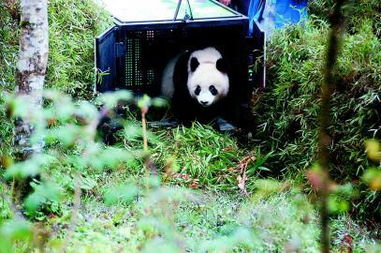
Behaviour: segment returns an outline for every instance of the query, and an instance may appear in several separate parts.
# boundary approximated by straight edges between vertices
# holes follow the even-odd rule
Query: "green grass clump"
[[[164,164],[164,171],[169,169],[169,175],[176,181],[186,180],[195,187],[206,187],[223,190],[238,190],[238,177],[243,175],[243,171],[239,166],[247,161],[247,167],[245,170],[246,176],[250,179],[257,176],[258,171],[266,168],[262,167],[267,157],[261,155],[259,151],[248,150],[238,147],[236,140],[227,134],[216,131],[211,126],[195,123],[190,127],[185,127],[181,126],[170,131],[162,136],[165,141],[164,149],[160,150],[161,155],[155,154],[158,150],[153,148],[154,156],[159,157],[159,163]]]
[[[87,98],[92,97],[93,87],[95,81],[94,72],[94,39],[108,27],[112,24],[109,14],[105,13],[102,9],[95,5],[93,0],[78,1],[74,0],[54,0],[49,2],[50,47],[49,56],[49,63],[47,75],[47,86],[60,89],[76,97]]]
[[[305,170],[316,160],[317,139],[320,86],[323,80],[323,74],[326,40],[329,28],[325,21],[316,18],[312,18],[305,26],[295,26],[274,34],[268,46],[268,59],[269,79],[268,87],[256,109],[259,123],[263,130],[258,133],[264,141],[263,145],[269,150],[273,150],[274,154],[267,166],[277,168],[281,171],[293,175],[297,174],[303,175]],[[331,106],[332,125],[330,132],[333,139],[330,146],[331,170],[332,177],[339,181],[358,181],[365,169],[371,166],[379,166],[369,161],[365,154],[364,141],[369,138],[381,138],[380,124],[381,116],[381,53],[381,43],[378,36],[380,30],[374,30],[375,25],[379,20],[365,19],[357,25],[354,33],[345,32],[337,67],[335,69],[337,85],[334,89]],[[371,199],[374,206],[367,211],[368,204],[359,209],[370,214],[378,211],[379,205],[379,195],[375,198],[372,192],[373,198],[363,198],[362,204]]]
[[[4,188],[4,187],[1,183],[0,186],[0,192],[2,193],[0,196],[1,200],[0,201],[0,224],[1,224],[6,220],[11,218],[12,216],[9,204],[6,200],[6,198],[9,198],[9,194],[10,194],[8,190]]]

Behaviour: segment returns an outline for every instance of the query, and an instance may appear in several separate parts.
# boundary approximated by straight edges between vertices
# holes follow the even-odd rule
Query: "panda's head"
[[[211,46],[202,50],[198,50],[191,53],[188,63],[188,80],[187,84],[189,93],[192,98],[196,99],[201,106],[206,107],[211,106],[223,98],[226,97],[229,91],[229,77],[227,73],[226,65],[221,53]]]

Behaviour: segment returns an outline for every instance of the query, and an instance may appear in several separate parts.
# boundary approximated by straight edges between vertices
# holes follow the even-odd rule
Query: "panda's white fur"
[[[209,106],[227,95],[229,91],[229,78],[227,74],[220,71],[216,68],[217,61],[222,58],[222,54],[213,47],[209,47],[202,50],[195,51],[190,55],[188,63],[188,80],[187,84],[191,97],[197,99],[200,104],[204,106]],[[194,56],[200,64],[193,73],[191,70],[191,60]],[[217,95],[212,94],[209,88],[212,84],[218,92]],[[198,85],[201,89],[199,95],[195,94],[195,89],[196,91]]]
[[[229,89],[229,78],[227,74],[218,70],[216,66],[218,60],[223,58],[222,57],[221,53],[213,47],[208,47],[204,49],[193,51],[190,55],[187,62],[187,70],[188,76],[186,85],[190,96],[194,99],[198,101],[198,103],[204,107],[210,106],[214,104],[222,98],[227,96]],[[173,80],[175,68],[176,65],[180,56],[176,56],[168,63],[163,72],[161,90],[162,95],[172,99],[175,91],[175,85]],[[192,58],[196,58],[198,63],[193,71],[191,66]],[[211,89],[215,91],[213,93]]]

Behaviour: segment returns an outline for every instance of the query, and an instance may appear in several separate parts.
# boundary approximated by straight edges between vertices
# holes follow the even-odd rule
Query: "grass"
[[[274,151],[266,165],[271,168],[279,168],[274,174],[287,177],[298,177],[304,181],[304,171],[312,166],[316,160],[317,134],[318,127],[317,118],[320,103],[319,92],[319,86],[323,80],[322,70],[324,62],[326,38],[329,28],[327,22],[321,18],[311,17],[305,26],[290,27],[274,35],[268,46],[268,89],[261,95],[261,99],[255,108],[260,129],[257,133],[257,138],[264,141],[260,144],[265,152]],[[357,17],[358,24],[354,27],[347,26],[341,48],[335,72],[336,80],[331,106],[332,125],[329,131],[333,141],[330,147],[330,173],[337,182],[358,182],[366,169],[372,166],[379,168],[379,164],[371,162],[364,153],[365,147],[365,140],[372,138],[381,139],[379,122],[381,118],[381,102],[380,98],[381,90],[381,55],[377,52],[381,51],[379,19],[363,18]],[[363,193],[355,202],[356,207],[351,211],[369,218],[370,212],[377,218],[380,214],[380,194],[369,191],[361,183],[356,186]],[[356,16],[349,17],[349,24]]]
[[[182,176],[189,175],[190,179],[197,180],[194,186],[212,186],[221,190],[232,190],[237,188],[237,176],[241,175],[238,167],[243,159],[249,157],[256,160],[248,164],[246,171],[249,176],[254,176],[262,167],[262,155],[258,152],[246,150],[239,148],[235,140],[226,134],[216,132],[212,127],[195,123],[190,128],[180,127],[171,132],[167,137],[170,141],[167,149],[161,152],[166,155],[160,159],[171,164],[170,172],[180,173]]]
[[[319,252],[319,229],[318,216],[314,206],[303,192],[305,187],[291,183],[259,178],[256,174],[249,174],[247,184],[248,196],[242,194],[237,184],[237,174],[232,173],[227,175],[231,181],[215,181],[216,168],[209,155],[211,147],[218,147],[219,157],[213,158],[219,166],[220,171],[227,171],[230,166],[237,166],[241,161],[228,152],[235,152],[242,156],[246,156],[244,149],[223,151],[227,147],[237,147],[236,140],[213,130],[208,126],[196,124],[189,128],[178,128],[151,133],[150,142],[151,155],[157,163],[162,176],[161,180],[166,182],[160,187],[153,183],[148,192],[144,186],[144,165],[139,159],[107,169],[88,168],[80,173],[69,163],[64,163],[65,158],[57,159],[49,168],[45,175],[50,181],[59,183],[63,195],[61,201],[45,203],[44,208],[30,217],[36,224],[42,225],[46,234],[44,244],[49,252],[57,252],[68,242],[67,252],[180,252],[185,250],[193,252],[280,252],[287,250],[299,250],[303,252]],[[332,248],[337,250],[341,247],[343,238],[348,234],[353,238],[354,252],[363,252],[370,247],[377,247],[374,238],[380,236],[378,232],[370,230],[347,216],[332,218],[333,236]],[[135,136],[118,144],[127,149],[142,145],[142,139],[136,131]],[[73,194],[78,178],[82,193],[80,209],[73,209]],[[166,170],[168,155],[172,160],[176,155],[177,175]],[[64,157],[80,151],[73,147],[56,150]],[[31,250],[31,244],[19,244],[15,248],[16,252],[27,252]],[[110,191],[114,191],[120,196],[127,194],[127,199],[118,198],[111,203],[108,199]],[[8,206],[3,203],[1,216],[4,221],[11,216]],[[138,193],[128,198],[130,189],[122,186],[128,184],[137,185]],[[71,219],[73,211],[77,213],[78,218],[74,228]],[[203,171],[190,166],[202,164]],[[68,240],[67,236],[71,227],[75,230]],[[182,177],[177,174],[194,175],[190,178]],[[131,121],[129,125],[137,125],[138,121]],[[198,162],[194,163],[188,160],[189,156]],[[198,179],[196,188],[194,179]],[[210,137],[205,141],[205,134]]]
[[[103,32],[108,27],[112,24],[111,18],[91,1],[87,0],[83,1],[67,0],[57,0],[49,2],[49,26],[50,40],[49,63],[47,75],[47,86],[59,89],[73,95],[78,98],[93,98],[93,86],[95,82],[94,55],[93,45],[94,43],[94,38]]]
[[[175,230],[185,247],[195,252],[201,252],[205,249],[214,245],[221,248],[218,252],[228,245],[221,244],[220,240],[235,240],[231,238],[241,228],[253,229],[248,237],[254,241],[249,241],[242,235],[241,239],[249,249],[254,247],[259,252],[277,251],[282,250],[291,239],[300,240],[301,249],[311,252],[318,252],[318,243],[314,239],[318,233],[318,227],[314,221],[308,224],[302,222],[302,213],[297,211],[294,205],[289,203],[292,193],[272,197],[268,200],[257,203],[255,211],[251,213],[250,203],[240,196],[231,196],[218,192],[194,192],[198,197],[197,203],[186,202],[177,206],[172,210],[174,223],[166,224]],[[121,206],[110,208],[89,198],[84,205],[83,217],[78,225],[78,229],[74,237],[72,249],[89,248],[95,243],[100,252],[104,250],[111,252],[118,248],[126,252],[136,252],[140,249],[150,245],[157,235],[147,236],[144,231],[144,227],[137,225],[145,219],[139,215],[138,202],[127,207]],[[296,231],[309,231],[305,234],[300,233]],[[274,204],[278,204],[278,208],[274,209]],[[299,235],[308,235],[301,239]],[[155,249],[160,251],[162,245]],[[270,211],[272,219],[267,215]],[[102,210],[107,210],[106,216]],[[86,220],[94,221],[90,224]],[[86,238],[86,243],[82,240]]]
[[[165,199],[163,203],[156,204],[149,203],[152,199],[142,197],[127,204],[122,203],[111,206],[104,204],[102,197],[97,195],[84,197],[76,229],[70,242],[68,252],[177,252],[181,249],[193,252],[204,252],[208,250],[212,252],[280,252],[286,250],[299,250],[303,252],[319,252],[319,245],[318,240],[319,230],[318,219],[312,205],[299,193],[291,191],[285,191],[257,201],[237,195],[227,194],[223,192],[192,190],[193,199],[178,202]],[[350,234],[353,238],[354,252],[362,252],[371,247],[375,247],[375,243],[371,238],[372,233],[361,227],[346,216],[333,221],[334,233],[333,249],[335,253],[342,245],[343,236]],[[56,252],[58,247],[64,243],[63,239],[69,223],[69,214],[70,207],[66,206],[64,213],[61,217],[54,216],[47,222],[52,229],[50,238],[47,243],[49,251]],[[157,199],[157,194],[164,194],[158,190],[152,192]],[[183,191],[179,187],[174,191]],[[150,216],[146,215],[149,208]]]

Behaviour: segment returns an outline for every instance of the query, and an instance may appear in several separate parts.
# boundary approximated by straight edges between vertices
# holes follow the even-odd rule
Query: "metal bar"
[[[119,20],[120,19],[115,18],[115,24],[121,27],[125,26],[144,25],[151,25],[166,24],[169,26],[171,26],[185,23],[181,20],[175,20],[177,21],[169,20],[155,20],[135,21],[127,22]],[[217,18],[213,17],[207,18],[196,18],[192,21],[194,22],[189,22],[188,25],[201,23],[210,22],[229,22],[249,20],[246,16],[242,16],[240,17],[222,17]]]
[[[233,9],[223,4],[218,1],[214,0],[208,0],[219,6],[239,16],[246,17],[246,16],[241,13],[240,13]]]
[[[189,12],[190,16],[190,20],[193,20],[193,15],[191,6],[189,0],[187,0],[189,10],[190,14]]]
[[[176,6],[175,14],[173,20],[174,21],[178,20],[177,19],[178,14],[182,3],[182,0],[179,0],[178,3],[177,8]]]

